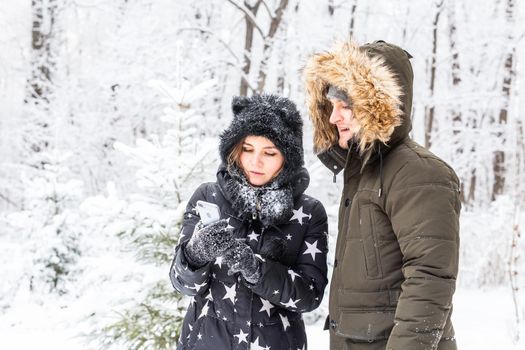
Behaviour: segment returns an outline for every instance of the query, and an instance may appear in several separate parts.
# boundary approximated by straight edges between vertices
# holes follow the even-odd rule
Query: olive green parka
[[[308,108],[314,127],[314,147],[322,162],[333,171],[335,177],[342,169],[344,185],[341,199],[334,268],[330,287],[329,308],[330,349],[380,349],[412,350],[435,349],[446,350],[457,349],[451,320],[452,302],[458,269],[459,227],[460,204],[458,179],[452,168],[428,150],[410,139],[413,74],[409,54],[397,46],[380,41],[360,46],[351,41],[341,44],[332,51],[312,56],[305,68]],[[332,108],[326,94],[329,84],[345,91],[351,100],[353,114],[362,128],[346,150],[339,147],[337,128],[328,122]]]

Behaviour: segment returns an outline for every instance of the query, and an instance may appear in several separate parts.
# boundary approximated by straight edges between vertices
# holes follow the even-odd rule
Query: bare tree
[[[512,228],[512,235],[510,247],[510,254],[508,262],[508,272],[514,307],[514,317],[516,324],[516,332],[514,336],[516,344],[520,338],[520,326],[521,320],[520,311],[519,284],[518,277],[520,276],[519,272],[520,252],[520,243],[523,229],[520,225],[520,217],[522,209],[525,204],[525,185],[519,180],[523,175],[525,167],[525,144],[524,140],[525,134],[523,128],[523,123],[521,119],[516,118],[516,127],[514,130],[516,137],[514,169],[515,176],[513,193],[514,201],[514,208]]]
[[[289,1],[287,0],[281,0],[276,10],[271,14],[271,20],[269,29],[267,34],[264,38],[264,42],[263,53],[259,71],[257,89],[258,93],[263,92],[265,86],[267,74],[267,67],[270,57],[272,48],[274,43],[274,39],[283,19],[283,16]]]
[[[241,78],[240,95],[244,96],[247,95],[248,89],[250,86],[248,79],[252,64],[251,59],[252,59],[251,55],[253,42],[254,31],[257,29],[262,36],[264,35],[261,30],[256,21],[257,13],[261,4],[261,1],[257,1],[254,5],[250,5],[246,0],[242,6],[233,0],[228,1],[244,13],[245,29],[244,56],[244,63],[242,68],[243,74]]]
[[[509,28],[507,42],[508,51],[504,61],[504,72],[502,86],[502,99],[503,103],[499,115],[497,123],[502,127],[507,124],[508,118],[508,110],[510,102],[511,91],[515,76],[514,65],[516,50],[516,46],[512,45],[514,41],[513,34],[513,30],[515,19],[515,0],[506,0],[505,17]],[[493,163],[494,179],[492,191],[492,200],[495,200],[496,196],[503,193],[505,184],[505,152],[502,150],[498,150],[494,152]],[[503,137],[503,132],[499,131],[497,134],[498,137]]]
[[[53,81],[53,71],[55,70],[54,43],[56,15],[57,15],[57,0],[32,0],[31,5],[32,14],[31,59],[31,72],[26,85],[26,96],[24,102],[29,106],[28,110],[31,118],[34,117],[34,114],[40,112],[40,118],[36,117],[36,125],[39,130],[37,135],[23,135],[29,145],[32,152],[37,153],[44,151],[49,147],[51,141],[49,135],[50,131],[50,122],[41,116],[48,114]],[[34,166],[40,166],[43,164],[31,164]]]
[[[434,18],[432,25],[433,31],[432,52],[430,65],[429,69],[430,77],[429,84],[430,106],[425,106],[425,147],[430,148],[431,146],[431,139],[434,120],[435,110],[434,99],[436,75],[437,48],[438,44],[438,29],[440,17],[443,9],[443,5],[444,1],[436,2]]]
[[[349,32],[349,36],[352,37],[353,37],[354,33],[355,22],[356,14],[356,10],[358,2],[358,0],[354,0],[354,1],[351,7],[350,15]]]
[[[246,0],[242,4],[234,0],[228,0],[233,6],[243,13],[245,22],[245,33],[244,56],[243,75],[241,79],[240,94],[244,96],[248,94],[248,89],[258,92],[263,92],[266,83],[267,71],[267,65],[270,58],[275,36],[282,22],[285,11],[288,5],[289,0],[280,0],[276,9],[272,9],[266,0],[257,0],[252,4]],[[253,51],[254,35],[257,30],[263,41],[262,56],[259,62],[259,69],[257,77],[257,85],[255,88],[251,87],[248,80],[252,69],[254,65],[252,51]],[[270,18],[269,28],[265,31],[257,21],[257,15],[262,4]]]
[[[328,11],[330,16],[333,16],[335,12],[335,9],[334,0],[328,0]]]
[[[452,90],[461,93],[461,70],[459,54],[457,30],[456,9],[455,3],[449,3],[447,10],[448,28],[449,48],[451,56],[450,76],[451,80]],[[468,146],[459,140],[463,140],[462,136],[461,138],[462,128],[468,121],[463,121],[461,106],[460,104],[453,104],[449,112],[452,117],[453,131],[454,138],[458,144],[455,151],[459,155],[471,151],[464,148]],[[461,182],[461,190],[460,195],[462,203],[466,203],[474,200],[476,183],[476,177],[475,172],[472,172],[469,180],[467,193],[465,195],[465,182]]]

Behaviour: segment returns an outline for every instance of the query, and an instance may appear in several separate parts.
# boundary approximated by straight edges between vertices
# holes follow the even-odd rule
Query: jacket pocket
[[[394,325],[394,320],[395,310],[384,310],[380,311],[341,311],[335,333],[340,336],[358,341],[371,342],[388,339],[389,336]]]
[[[372,204],[368,204],[361,207],[360,218],[360,230],[363,247],[363,251],[367,276],[368,278],[372,279],[383,278],[379,250],[379,244],[375,227],[373,212],[374,208]]]

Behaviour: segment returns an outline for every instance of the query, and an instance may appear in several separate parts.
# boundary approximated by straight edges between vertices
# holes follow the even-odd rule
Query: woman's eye
[[[245,152],[251,152],[252,150],[253,149],[244,148],[243,146],[242,151]]]
[[[266,155],[272,157],[276,155],[276,153],[266,153]]]
[[[341,108],[348,110],[352,108],[350,105],[346,105]]]

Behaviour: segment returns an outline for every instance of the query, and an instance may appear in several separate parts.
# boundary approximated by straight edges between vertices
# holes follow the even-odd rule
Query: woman
[[[313,310],[320,305],[327,282],[326,256],[327,252],[327,217],[322,203],[303,193],[309,184],[309,175],[303,167],[302,120],[294,104],[288,99],[272,95],[257,95],[249,98],[241,97],[234,98],[232,104],[234,118],[230,126],[221,134],[220,153],[223,164],[217,171],[217,182],[201,184],[188,203],[180,239],[170,273],[172,284],[179,292],[194,297],[187,311],[177,349],[273,349],[306,349],[306,336],[301,313]],[[203,227],[195,207],[198,200],[215,203],[220,207],[221,220]]]

